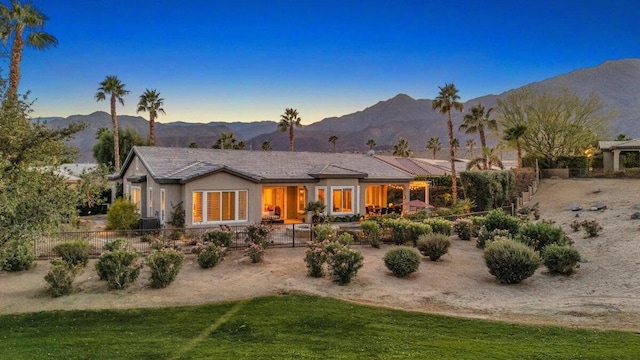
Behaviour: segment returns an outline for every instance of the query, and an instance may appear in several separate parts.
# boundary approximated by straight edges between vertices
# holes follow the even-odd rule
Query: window
[[[148,211],[147,215],[148,217],[152,217],[154,216],[153,203],[153,190],[150,186],[148,189],[148,196],[147,200],[148,206]]]
[[[247,221],[247,190],[237,190],[235,191],[201,191],[193,192],[192,198],[193,200],[193,213],[192,215],[193,223],[215,223],[222,222]]]
[[[326,187],[316,187],[316,200],[326,205]]]
[[[353,213],[354,206],[353,187],[332,187],[332,209],[333,213]]]
[[[306,191],[305,187],[301,187],[303,186],[297,188],[298,195],[297,196],[298,212],[302,213],[303,212],[305,211],[306,203]]]
[[[161,224],[165,224],[166,214],[165,216],[166,210],[166,198],[165,189],[161,189],[160,192],[160,220]]]
[[[135,205],[138,212],[139,214],[141,211],[141,188],[132,186],[131,189],[131,202]]]

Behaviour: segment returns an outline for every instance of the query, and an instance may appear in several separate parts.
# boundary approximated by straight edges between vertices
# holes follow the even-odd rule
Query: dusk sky
[[[49,17],[45,30],[58,38],[59,46],[43,52],[27,49],[23,56],[20,92],[32,91],[34,117],[64,116],[110,110],[108,101],[98,103],[93,99],[99,84],[107,75],[117,75],[131,92],[125,99],[125,107],[118,106],[118,114],[135,115],[138,98],[145,88],[157,89],[165,100],[166,115],[160,115],[159,122],[185,121],[193,122],[277,120],[287,107],[297,108],[305,124],[358,111],[400,93],[416,98],[434,98],[445,82],[454,82],[463,101],[491,93],[495,94],[582,68],[596,66],[607,60],[640,57],[640,2],[636,0],[500,1],[349,1],[287,1],[271,0],[265,1],[33,0],[34,5]],[[8,58],[2,64],[3,76],[8,74]]]

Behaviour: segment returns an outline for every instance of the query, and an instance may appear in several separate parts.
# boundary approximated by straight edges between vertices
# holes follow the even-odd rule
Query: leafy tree
[[[373,150],[373,148],[377,145],[374,139],[372,138],[368,139],[368,140],[366,144],[369,148],[369,150]]]
[[[159,113],[166,114],[163,108],[162,108],[164,100],[163,98],[160,98],[160,93],[154,89],[152,90],[146,89],[140,97],[138,104],[137,113],[142,112],[149,112],[149,146],[155,146],[155,121]]]
[[[52,35],[43,31],[44,26],[48,18],[30,3],[28,2],[24,4],[16,0],[12,0],[10,7],[4,4],[0,4],[0,35],[4,44],[11,43],[11,54],[9,78],[9,95],[13,100],[17,100],[17,94],[20,77],[20,68],[23,52],[25,46],[40,50],[44,50],[57,45],[58,43],[57,39]]]
[[[431,137],[428,142],[426,146],[427,151],[428,150],[432,150],[433,152],[433,157],[431,158],[435,159],[437,151],[440,151],[442,147],[441,144],[440,138],[436,137]]]
[[[447,115],[448,139],[449,140],[450,154],[451,174],[454,181],[452,181],[452,200],[454,204],[457,204],[457,185],[455,179],[457,178],[455,166],[455,154],[453,130],[453,123],[451,117],[451,111],[454,110],[461,112],[463,111],[463,104],[459,101],[460,97],[458,94],[458,90],[453,83],[449,84],[445,83],[445,87],[439,87],[440,90],[438,96],[432,101],[432,110],[440,110],[441,113]]]
[[[79,206],[84,206],[88,208],[91,208],[97,205],[101,205],[103,201],[102,196],[105,191],[109,189],[109,188],[106,176],[108,173],[108,168],[103,165],[99,165],[96,169],[89,171],[85,171],[79,176],[81,180],[76,188],[79,200]]]
[[[240,150],[244,150],[246,145],[245,145],[244,141],[237,141],[232,132],[222,133],[221,132],[220,136],[216,142],[212,147],[214,149],[223,149]]]
[[[504,140],[515,146],[517,153],[517,164],[518,168],[522,168],[522,150],[520,142],[522,137],[525,135],[527,128],[525,125],[516,125],[505,129],[503,139]]]
[[[409,148],[409,145],[407,141],[404,137],[401,137],[396,145],[394,145],[393,150],[393,155],[396,156],[406,157],[410,157],[412,153]]]
[[[565,88],[546,91],[537,90],[531,87],[527,87],[511,93],[506,97],[498,100],[498,106],[501,112],[500,126],[505,129],[521,125],[526,126],[526,131],[520,139],[522,148],[526,153],[542,160],[544,166],[552,167],[556,165],[557,157],[581,154],[583,149],[592,144],[600,137],[604,136],[606,124],[614,113],[603,113],[603,105],[597,96],[593,94],[583,99]]]
[[[294,151],[294,127],[301,127],[301,119],[297,110],[292,108],[287,108],[281,118],[278,124],[278,129],[283,132],[289,131],[289,147],[290,151]]]
[[[466,141],[466,147],[471,155],[472,153],[473,155],[473,150],[476,144],[475,141],[475,139],[471,138]]]
[[[262,144],[261,148],[262,148],[263,151],[270,151],[272,150],[272,146],[270,141],[269,140],[265,140]]]
[[[338,139],[339,138],[335,135],[333,135],[329,137],[329,142],[332,143],[333,149],[333,153],[336,153],[336,142]]]
[[[633,139],[627,135],[623,133],[621,133],[616,136],[615,141],[629,141]]]
[[[124,96],[129,94],[129,91],[125,89],[125,85],[116,77],[118,76],[109,75],[101,82],[95,97],[96,101],[100,101],[105,100],[107,95],[110,95],[110,106],[112,121],[114,142],[113,140],[114,149],[114,153],[119,156],[114,156],[115,160],[114,165],[116,173],[120,171],[120,151],[119,130],[116,111],[116,101],[120,102],[121,105],[124,106]]]
[[[496,120],[489,117],[494,108],[489,108],[485,113],[485,107],[480,104],[474,106],[470,109],[470,113],[465,115],[462,123],[459,128],[459,132],[461,130],[468,134],[478,133],[480,140],[480,144],[483,149],[487,147],[485,129],[497,131],[498,125]],[[485,161],[485,167],[488,167],[488,158]]]
[[[105,166],[111,171],[115,170],[114,165],[116,161],[113,150],[115,148],[114,143],[114,135],[111,129],[103,132],[97,140],[93,148],[93,154],[98,164]],[[118,160],[121,164],[126,158],[131,149],[135,146],[147,146],[149,141],[145,139],[132,128],[127,128],[123,130],[120,129],[119,145],[118,148],[122,149]]]

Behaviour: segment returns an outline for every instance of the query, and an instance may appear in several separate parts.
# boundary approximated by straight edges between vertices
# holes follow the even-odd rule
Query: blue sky
[[[434,98],[444,82],[455,82],[463,101],[491,93],[497,94],[510,89],[582,68],[595,66],[607,60],[640,57],[640,4],[637,0],[583,1],[510,0],[494,1],[387,1],[379,0],[357,1],[291,1],[269,0],[262,1],[32,0],[34,4],[50,18],[44,29],[59,38],[59,46],[44,52],[26,49],[22,64],[21,93],[29,90],[35,100],[33,116],[65,116],[109,110],[108,102],[97,103],[93,98],[99,83],[108,75],[117,75],[131,92],[118,114],[134,115],[138,98],[145,88],[156,88],[165,100],[166,115],[160,115],[159,122],[184,121],[195,122],[277,120],[287,107],[298,108],[304,124],[354,112],[401,93],[417,98]],[[2,64],[3,75],[9,71],[5,60]]]

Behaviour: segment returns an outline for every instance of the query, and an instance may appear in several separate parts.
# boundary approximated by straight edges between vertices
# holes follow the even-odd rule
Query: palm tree
[[[245,145],[244,141],[238,142],[234,135],[232,131],[227,133],[221,133],[215,144],[211,147],[214,149],[221,149],[240,150],[245,150]]]
[[[454,151],[454,152],[458,152],[457,151],[460,146],[459,140],[458,138],[454,138],[452,144]]]
[[[333,147],[333,153],[337,152],[336,151],[336,142],[338,139],[339,138],[335,135],[333,135],[329,137],[329,142],[332,143]]]
[[[4,44],[11,43],[11,54],[9,78],[9,96],[15,100],[17,97],[17,92],[20,79],[20,66],[25,45],[38,50],[43,50],[57,45],[58,41],[54,36],[43,31],[44,25],[49,18],[28,2],[23,4],[16,0],[12,0],[10,7],[0,3],[0,18],[2,23],[0,26],[0,36]]]
[[[262,146],[261,147],[263,151],[270,151],[272,150],[272,146],[270,140],[265,140],[262,144]]]
[[[411,156],[411,152],[409,148],[409,144],[405,138],[401,137],[396,145],[394,145],[393,150],[393,155],[396,156],[407,157]]]
[[[452,180],[452,195],[453,205],[457,204],[457,179],[455,167],[455,150],[453,146],[454,141],[453,130],[453,125],[451,117],[451,113],[452,109],[462,112],[463,110],[463,104],[458,101],[460,98],[458,91],[453,83],[449,84],[445,83],[445,87],[440,87],[439,95],[432,101],[432,110],[440,110],[441,113],[448,116],[447,124],[448,130],[448,136],[450,151],[450,159]]]
[[[281,118],[278,124],[278,129],[283,132],[289,131],[289,145],[290,151],[294,151],[294,127],[301,127],[301,119],[297,110],[292,108],[287,108]]]
[[[465,115],[463,122],[459,127],[459,131],[465,131],[466,134],[479,133],[480,143],[483,149],[487,147],[486,140],[485,129],[496,131],[498,127],[497,121],[494,119],[490,119],[491,112],[493,111],[493,108],[489,108],[485,113],[485,107],[480,104],[474,106],[470,109],[470,113]]]
[[[146,89],[140,97],[138,104],[137,113],[149,111],[149,142],[150,146],[155,146],[155,121],[159,113],[166,114],[163,108],[162,109],[164,99],[160,98],[160,93],[154,89],[152,90]]]
[[[110,106],[114,136],[115,171],[118,172],[120,171],[119,131],[116,110],[116,101],[120,102],[124,107],[124,102],[123,97],[129,94],[129,91],[125,89],[125,85],[114,75],[108,75],[99,85],[98,91],[95,95],[96,101],[101,101],[106,99],[106,95],[110,95]]]
[[[522,168],[522,151],[520,141],[521,138],[525,135],[527,128],[525,125],[515,125],[515,126],[505,129],[504,132],[503,140],[507,141],[515,146],[517,151],[517,164],[518,168]]]
[[[473,155],[473,150],[476,144],[475,141],[475,139],[471,138],[466,141],[466,147],[471,155],[472,153]]]
[[[369,150],[373,150],[373,148],[377,145],[374,139],[372,138],[370,138],[367,142],[366,144],[369,148]]]
[[[466,169],[469,170],[475,169],[484,170],[491,170],[494,164],[495,165],[502,169],[504,168],[503,164],[500,158],[496,153],[494,148],[489,148],[485,147],[483,150],[483,156],[473,159],[467,164]]]
[[[428,142],[426,146],[426,149],[434,151],[433,152],[433,157],[431,158],[435,159],[436,157],[436,152],[441,150],[442,147],[441,144],[440,138],[436,137],[431,137]]]

